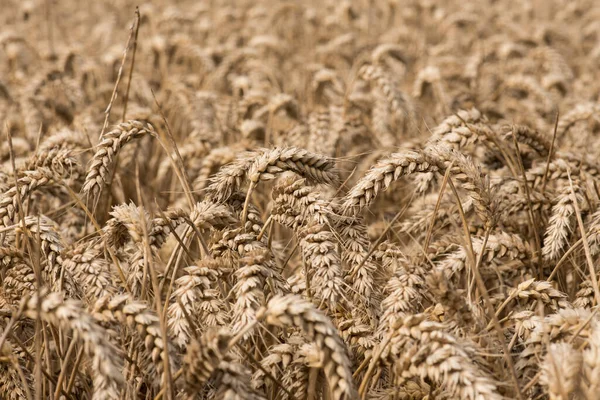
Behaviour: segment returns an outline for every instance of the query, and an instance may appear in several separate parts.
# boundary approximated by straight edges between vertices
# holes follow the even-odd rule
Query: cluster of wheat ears
[[[600,270],[600,83],[600,3],[594,0],[430,1],[337,1],[157,1],[137,7],[132,1],[0,0],[0,377],[0,399],[329,399],[600,399]]]

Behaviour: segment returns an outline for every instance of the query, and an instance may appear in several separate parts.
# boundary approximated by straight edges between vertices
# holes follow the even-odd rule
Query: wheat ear
[[[87,173],[83,187],[83,192],[93,197],[97,197],[106,183],[108,183],[109,175],[109,171],[116,157],[121,149],[129,142],[134,139],[140,138],[148,134],[153,135],[157,135],[152,125],[138,121],[131,120],[120,124],[114,129],[103,134],[96,148],[96,152],[93,157]]]
[[[257,319],[269,325],[284,327],[299,327],[309,340],[314,341],[324,354],[324,370],[333,399],[340,400],[350,400],[357,399],[357,394],[352,377],[350,366],[350,361],[347,356],[345,346],[332,323],[325,315],[320,312],[309,302],[297,296],[289,295],[285,296],[276,296],[269,301],[266,307],[258,311],[256,315]]]

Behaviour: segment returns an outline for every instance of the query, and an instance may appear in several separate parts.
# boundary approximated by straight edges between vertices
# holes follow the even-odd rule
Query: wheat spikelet
[[[23,221],[19,221],[14,233],[26,233],[33,241],[37,242],[39,237],[40,248],[47,261],[46,272],[50,275],[56,273],[57,258],[64,248],[64,244],[59,232],[58,225],[48,217],[42,215],[38,216],[26,216]],[[55,284],[52,279],[52,284]]]
[[[473,306],[471,308],[465,299],[465,294],[463,290],[457,290],[451,281],[447,280],[442,272],[436,271],[427,277],[426,281],[431,293],[434,297],[444,308],[444,321],[455,321],[457,329],[466,329],[467,331],[474,325],[480,324]],[[386,323],[388,326],[391,319],[389,317]]]
[[[250,321],[254,319],[256,311],[266,303],[267,295],[271,293],[284,293],[288,291],[283,284],[283,280],[279,275],[274,266],[272,255],[268,250],[261,246],[257,246],[256,248],[243,252],[239,261],[240,266],[235,272],[236,283],[231,290],[236,299],[232,307],[232,321],[233,331],[236,332],[243,328]]]
[[[501,215],[499,218],[506,222],[513,222],[512,216],[517,213],[525,211],[530,207],[534,210],[538,210],[547,211],[551,206],[551,201],[549,197],[537,190],[530,189],[528,197],[521,183],[512,179],[507,179],[497,187],[496,193],[499,198],[499,212]]]
[[[35,170],[39,168],[47,168],[57,175],[60,176],[70,176],[73,178],[77,178],[81,172],[79,166],[77,159],[73,155],[73,151],[70,149],[64,149],[57,147],[47,149],[43,149],[33,155],[28,162],[26,166],[26,170]]]
[[[188,347],[185,355],[183,361],[185,368],[185,379],[188,390],[199,391],[217,369],[221,361],[227,358],[228,343],[231,338],[230,333],[226,330],[220,330],[212,329],[203,334],[199,341],[193,340]]]
[[[489,236],[485,249],[482,249],[483,243],[483,238],[477,237],[473,239],[473,251],[478,258],[481,255],[483,261],[488,262],[494,262],[496,259],[505,257],[510,260],[516,260],[522,265],[526,265],[531,258],[532,251],[528,244],[523,242],[520,236],[513,234],[509,234],[505,232],[497,234],[493,234]],[[436,263],[438,269],[444,271],[448,276],[452,276],[463,271],[466,265],[468,255],[465,247],[460,246],[459,249],[453,252],[443,259]]]
[[[478,109],[473,108],[468,110],[460,110],[454,115],[448,117],[432,130],[431,136],[428,140],[427,147],[441,144],[448,145],[457,150],[467,147],[480,142],[488,144],[494,136],[493,132],[485,125],[487,121]]]
[[[352,285],[354,302],[355,306],[363,305],[354,311],[364,314],[370,314],[370,310],[373,293],[374,276],[377,266],[371,257],[367,257],[369,253],[369,240],[367,236],[367,229],[363,220],[360,215],[352,217],[344,217],[339,214],[336,218],[336,230],[340,237],[342,244],[341,256],[343,261],[347,266],[348,271],[345,277],[346,282]]]
[[[240,260],[241,267],[235,273],[236,279],[236,283],[232,290],[235,294],[236,301],[233,307],[233,312],[232,321],[235,331],[240,329],[253,319],[256,310],[265,304],[264,288],[266,284],[267,278],[271,277],[271,272],[266,268],[265,263],[268,252],[264,251],[248,252]]]
[[[118,249],[122,247],[126,241],[130,240],[137,244],[141,243],[144,237],[142,222],[143,219],[148,231],[152,231],[152,221],[146,211],[143,208],[132,203],[125,205],[121,205],[114,207],[110,214],[113,217],[107,221],[104,228],[108,244]]]
[[[452,177],[458,181],[471,198],[476,211],[479,216],[487,226],[493,226],[496,215],[497,206],[489,187],[489,182],[483,174],[479,165],[475,163],[472,159],[457,151],[438,145],[428,148],[428,153],[434,158],[442,161],[446,164],[451,164],[445,168],[451,168]]]

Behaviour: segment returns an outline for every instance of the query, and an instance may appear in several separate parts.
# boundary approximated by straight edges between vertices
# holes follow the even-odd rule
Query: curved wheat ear
[[[345,275],[345,279],[347,283],[352,285],[354,296],[353,295],[355,305],[362,306],[354,310],[355,313],[360,313],[359,318],[371,314],[372,299],[374,291],[373,285],[375,272],[378,267],[371,256],[367,257],[369,253],[370,243],[367,233],[367,228],[362,216],[358,215],[351,217],[347,217],[340,215],[336,215],[335,220],[335,225],[336,233],[340,236],[342,244],[341,255],[343,261],[349,268]]]
[[[358,75],[367,82],[374,84],[377,89],[380,90],[385,97],[393,114],[401,120],[405,122],[406,127],[410,129],[416,125],[416,113],[414,105],[408,96],[398,89],[393,79],[380,67],[372,65],[365,65],[358,70]]]
[[[108,339],[109,335],[83,307],[80,302],[70,299],[65,299],[61,293],[49,293],[40,299],[36,295],[25,301],[24,315],[32,319],[40,318],[44,321],[62,328],[71,329],[76,336],[84,342],[84,350],[92,359],[92,369],[94,373],[94,388],[93,399],[119,399],[119,387],[125,383],[121,374],[122,366],[120,352]]]
[[[87,173],[84,184],[82,189],[84,193],[96,198],[100,193],[103,187],[108,181],[109,177],[108,174],[114,160],[114,157],[118,154],[122,147],[132,140],[139,138],[148,134],[153,135],[157,135],[152,125],[138,121],[132,120],[120,124],[114,129],[105,133],[101,137]]]
[[[288,148],[261,149],[243,154],[237,160],[221,169],[212,179],[212,183],[207,189],[208,198],[217,202],[225,202],[236,192],[241,188],[245,177],[249,180],[252,188],[260,181],[272,180],[278,175],[286,171],[291,171],[316,183],[333,184],[337,181],[337,173],[335,169],[335,161],[331,158],[294,147]]]
[[[32,240],[37,242],[39,234],[40,246],[42,253],[46,258],[48,264],[45,271],[52,273],[57,271],[55,269],[57,262],[57,258],[65,246],[59,232],[59,228],[57,224],[49,218],[43,215],[39,216],[29,216],[25,217],[23,227],[23,221],[19,221],[15,232],[24,232],[29,235]],[[53,280],[51,283],[54,284]]]
[[[544,242],[542,249],[542,254],[546,259],[555,260],[561,256],[562,250],[567,243],[575,221],[575,208],[572,201],[577,201],[579,204],[583,202],[582,188],[574,181],[574,186],[576,198],[574,200],[569,186],[564,187],[557,197],[555,204],[552,208],[552,215],[549,220],[548,226],[545,233]]]
[[[26,168],[28,170],[35,170],[39,168],[48,168],[56,174],[60,176],[69,176],[78,177],[80,172],[79,165],[76,158],[72,156],[73,151],[70,149],[63,149],[58,147],[54,147],[49,149],[42,149],[29,158]]]
[[[268,350],[268,355],[263,358],[260,362],[263,369],[259,369],[253,374],[252,381],[252,386],[256,389],[263,389],[267,394],[269,390],[276,390],[270,379],[265,379],[266,375],[264,371],[268,371],[271,375],[277,379],[294,394],[296,399],[302,399],[307,397],[306,391],[308,387],[308,366],[306,362],[306,346],[312,347],[312,350],[318,353],[318,360],[320,357],[320,353],[314,344],[307,344],[303,338],[296,334],[292,334],[284,343],[271,346]],[[287,394],[280,393],[284,399],[291,400]]]
[[[541,107],[544,112],[550,111],[553,107],[552,96],[538,83],[534,77],[526,75],[511,75],[504,80],[504,85],[506,88],[526,93],[540,103]]]
[[[199,393],[212,376],[219,376],[215,398],[247,400],[265,400],[263,396],[252,389],[250,372],[240,364],[234,361],[228,353],[231,334],[225,329],[218,330],[213,328],[207,331],[198,341],[194,340],[188,347],[183,360],[184,364],[186,387],[189,393]]]
[[[81,243],[73,248],[65,250],[61,253],[60,258],[61,265],[70,273],[77,285],[81,286],[86,299],[89,304],[93,304],[100,298],[106,295],[112,295],[116,294],[118,290],[111,274],[110,265],[103,257],[103,246],[96,244],[92,241],[88,241]]]
[[[345,215],[355,215],[363,208],[371,204],[380,191],[388,189],[392,183],[402,177],[415,173],[423,173],[442,172],[447,168],[452,167],[453,176],[469,194],[473,200],[477,213],[487,226],[493,225],[496,207],[479,167],[469,158],[458,152],[444,146],[433,146],[422,152],[406,151],[393,154],[386,158],[381,160],[362,177],[345,197],[342,206]]]
[[[586,102],[588,103],[579,103],[572,109],[560,117],[557,129],[557,134],[560,137],[566,133],[570,127],[574,125],[576,122],[587,119],[597,114],[600,110],[600,105],[596,103]]]
[[[213,149],[203,157],[198,168],[198,171],[193,181],[192,186],[195,191],[199,191],[205,188],[209,185],[209,177],[223,166],[233,162],[236,160],[236,154],[243,148],[237,149],[231,146],[227,146]]]
[[[136,301],[129,295],[125,294],[116,297],[106,296],[98,300],[93,308],[93,315],[99,320],[106,322],[113,322],[117,321],[137,331],[145,345],[158,374],[164,374],[164,361],[168,357],[172,371],[176,371],[175,352],[169,343],[164,344],[161,333],[159,318],[144,302]]]
[[[194,141],[190,141],[179,149],[179,152],[188,177],[192,181],[195,179],[200,168],[197,166],[201,159],[203,162],[210,150],[210,145],[200,140]],[[160,164],[156,175],[158,182],[163,182],[167,176],[168,171],[172,167],[172,163],[170,157],[166,157]]]
[[[551,202],[547,195],[543,194],[539,191],[530,188],[529,197],[527,195],[522,184],[517,180],[508,178],[504,180],[496,186],[497,190],[496,192],[499,198],[500,207],[499,212],[505,222],[513,222],[515,218],[510,218],[513,214],[527,210],[530,204],[534,211],[535,210],[547,211],[551,206]]]
[[[273,271],[267,267],[270,260],[270,253],[265,249],[260,249],[245,254],[240,260],[240,266],[235,272],[236,282],[232,289],[236,301],[232,308],[233,313],[232,317],[233,331],[236,332],[243,328],[250,321],[254,319],[256,311],[266,303],[265,294],[265,287],[267,283],[267,279],[273,277]]]
[[[582,361],[582,354],[569,343],[562,342],[550,344],[542,366],[542,374],[540,380],[541,384],[547,387],[550,400],[559,400],[568,399],[578,392],[581,377]]]
[[[387,269],[395,266],[394,275],[387,283],[383,290],[383,294],[387,296],[382,300],[380,307],[381,311],[376,335],[381,339],[391,324],[395,319],[423,311],[424,305],[430,296],[426,289],[427,289],[423,272],[420,268],[411,268],[410,263],[399,258],[400,256],[391,251],[387,251],[383,258],[384,260],[383,267]]]
[[[451,167],[452,177],[457,180],[472,199],[475,210],[487,227],[493,225],[496,217],[496,210],[497,206],[491,193],[490,194],[489,182],[482,172],[480,166],[470,158],[459,152],[444,146],[431,146],[427,151],[430,156],[444,163],[444,169]]]
[[[272,215],[275,220],[294,230],[298,237],[304,262],[309,269],[309,274],[306,278],[314,282],[318,297],[329,302],[333,310],[337,301],[343,294],[342,285],[343,287],[341,264],[336,238],[331,229],[329,218],[333,213],[328,203],[320,197],[319,193],[304,185],[305,179],[296,180],[292,178],[284,180],[273,189],[274,202]]]
[[[7,339],[0,350],[3,359],[3,363],[0,366],[0,398],[8,400],[20,400],[26,398],[28,393],[26,390],[32,382],[26,375],[25,382],[22,381],[16,367],[23,368],[18,358],[18,354]]]
[[[308,121],[309,137],[307,149],[316,152],[316,151],[330,156],[334,154],[335,150],[335,145],[337,141],[336,135],[338,132],[332,129],[332,125],[330,109],[322,106],[309,114]]]
[[[372,203],[377,195],[382,191],[388,189],[391,184],[402,177],[416,173],[436,172],[440,169],[435,161],[422,152],[408,151],[401,152],[392,154],[386,158],[379,160],[376,165],[369,170],[364,177],[360,179],[344,198],[342,208],[345,215],[356,215],[365,207]]]
[[[530,128],[526,126],[522,125],[511,126],[502,126],[505,133],[505,140],[509,140],[514,135],[518,142],[528,145],[530,147],[543,157],[547,156],[550,151],[551,144],[549,139],[544,135],[536,130]]]
[[[477,237],[473,239],[473,249],[476,256],[483,254],[482,260],[489,263],[501,258],[505,257],[510,260],[516,260],[523,265],[527,263],[532,257],[532,252],[528,244],[523,241],[521,237],[515,234],[510,234],[503,232],[489,236],[485,249],[482,249],[483,243],[483,238]],[[461,245],[458,250],[454,251],[445,258],[436,264],[436,267],[444,272],[449,278],[465,269],[467,258],[467,250]]]
[[[586,400],[594,400],[600,392],[600,323],[597,321],[592,321],[592,332],[589,338],[589,347],[583,351],[583,376],[581,380],[581,389],[583,396]]]
[[[0,216],[2,224],[6,226],[12,225],[18,216],[19,212],[19,198],[21,204],[24,204],[29,195],[33,192],[45,186],[52,185],[60,181],[60,177],[47,168],[38,168],[37,170],[29,171],[25,171],[23,177],[17,180],[17,187],[13,186],[0,197]],[[17,188],[18,186],[18,197],[17,194]]]
[[[554,311],[558,311],[559,309],[572,308],[572,305],[566,300],[567,295],[554,288],[550,282],[544,281],[537,281],[534,279],[530,279],[519,284],[516,288],[509,290],[508,295],[508,299],[522,299],[527,300],[531,299],[538,300],[545,304],[550,304],[550,306]]]
[[[390,354],[394,354],[396,372],[401,379],[409,379],[415,377],[428,378],[441,383],[446,390],[457,398],[474,400],[481,399],[495,399],[499,400],[503,398],[498,392],[498,384],[485,368],[485,364],[477,355],[477,348],[469,342],[460,340],[448,333],[444,332],[444,325],[427,320],[425,314],[415,314],[395,321],[391,326]]]
[[[36,292],[35,279],[35,274],[34,270],[22,252],[13,247],[4,247],[0,249],[0,257],[2,260],[2,273],[4,277],[2,284],[3,294],[7,303],[16,306],[24,296],[28,296]],[[6,267],[9,270],[5,271]]]
[[[115,206],[109,214],[113,217],[107,221],[103,229],[105,233],[107,242],[110,246],[119,249],[129,240],[136,244],[141,244],[144,238],[144,234],[142,224],[143,219],[147,231],[152,231],[152,221],[149,215],[143,207],[131,203]]]
[[[459,110],[456,115],[452,115],[443,120],[438,126],[433,129],[431,137],[427,141],[426,147],[429,147],[441,144],[447,145],[458,150],[476,143],[482,142],[489,145],[495,135],[487,125],[487,120],[478,109],[473,108],[469,110]]]
[[[277,296],[271,299],[265,308],[258,311],[256,315],[257,319],[271,325],[282,327],[297,327],[305,334],[310,341],[314,341],[323,353],[324,370],[333,399],[346,400],[358,399],[358,395],[352,379],[351,364],[343,342],[332,323],[325,315],[320,312],[309,302],[297,296],[288,295],[286,296]]]
[[[52,291],[65,291],[69,297],[81,298],[82,294],[79,288],[74,282],[71,274],[59,268],[62,264],[60,255],[64,248],[64,244],[57,224],[46,216],[29,216],[25,218],[25,228],[23,228],[23,224],[20,220],[14,232],[25,231],[32,241],[38,242],[38,237],[41,251],[47,262],[42,269],[42,275],[44,279],[48,284]]]
[[[543,319],[532,319],[529,328],[530,332],[524,344],[525,348],[519,355],[519,359],[515,365],[517,372],[526,379],[531,379],[540,366],[539,361],[543,356],[546,348],[546,344],[556,342],[562,340],[566,341],[573,338],[575,334],[584,338],[590,336],[590,330],[584,321],[587,321],[590,316],[590,311],[583,309],[561,309],[557,313],[548,315]]]
[[[107,243],[112,247],[119,250],[129,239],[133,244],[133,251],[128,260],[129,264],[127,271],[127,281],[132,293],[137,296],[141,295],[144,277],[144,269],[146,265],[147,257],[152,257],[145,252],[145,243],[148,237],[145,233],[152,230],[152,221],[149,215],[143,207],[131,203],[128,205],[123,205],[115,206],[110,214],[113,218],[108,221],[103,229],[105,233]]]
[[[214,282],[222,276],[219,270],[226,262],[221,259],[216,260],[200,260],[197,265],[184,268],[184,274],[175,281],[175,289],[172,295],[172,301],[168,309],[168,326],[174,338],[173,342],[178,346],[185,347],[194,333],[193,328],[188,320],[189,317],[196,323],[198,329],[204,329],[204,325],[209,327],[225,325],[229,319],[224,301],[220,298],[218,290],[213,289]],[[198,326],[202,320],[202,326]]]

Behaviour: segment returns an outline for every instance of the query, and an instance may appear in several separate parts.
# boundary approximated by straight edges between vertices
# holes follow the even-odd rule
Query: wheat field
[[[600,399],[600,160],[600,2],[593,0],[436,0],[272,0],[152,1],[0,0],[0,399],[144,399],[311,400],[448,399]]]

